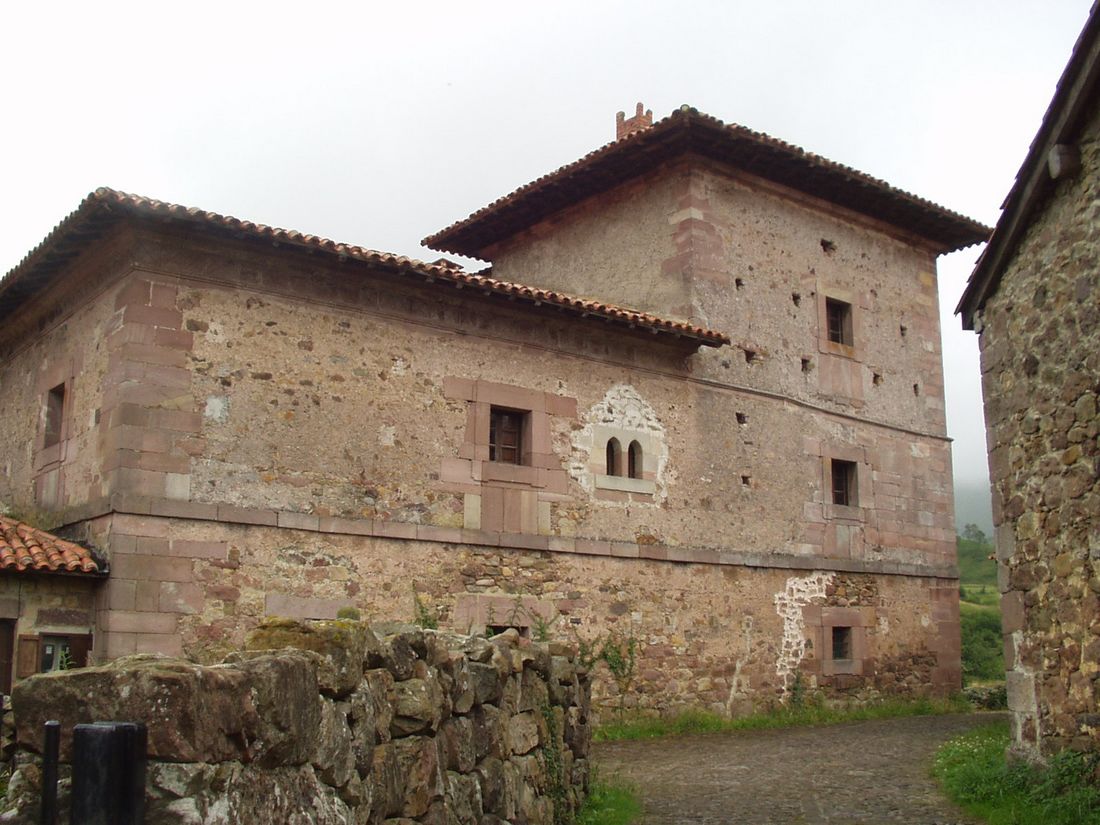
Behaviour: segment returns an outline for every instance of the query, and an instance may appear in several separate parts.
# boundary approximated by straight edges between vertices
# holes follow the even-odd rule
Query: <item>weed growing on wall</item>
[[[439,623],[438,615],[435,609],[426,603],[422,598],[414,586],[412,588],[414,604],[414,623],[420,627],[426,629],[438,629]]]
[[[540,711],[546,726],[547,736],[540,748],[539,755],[547,774],[547,794],[552,801],[554,814],[554,825],[574,825],[575,819],[569,803],[568,794],[570,781],[566,776],[559,743],[560,731],[554,709],[546,702],[540,704]]]
[[[637,656],[637,640],[632,631],[627,635],[610,634],[590,641],[577,637],[578,652],[576,661],[588,669],[601,661],[606,665],[616,684],[619,694],[618,712],[621,721],[624,714],[626,696],[631,688],[636,674]]]

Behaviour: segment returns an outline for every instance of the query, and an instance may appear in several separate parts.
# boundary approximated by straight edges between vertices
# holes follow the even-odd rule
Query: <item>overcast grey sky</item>
[[[146,3],[9,3],[0,30],[0,70],[4,91],[0,272],[10,269],[93,188],[106,186],[379,249],[432,259],[418,239],[614,138],[614,114],[642,101],[661,118],[683,103],[797,144],[992,225],[1088,13],[1089,0],[867,2],[580,2],[262,3]],[[955,442],[956,483],[972,486],[987,480],[976,341],[951,314],[979,250],[976,246],[940,260],[949,428]]]

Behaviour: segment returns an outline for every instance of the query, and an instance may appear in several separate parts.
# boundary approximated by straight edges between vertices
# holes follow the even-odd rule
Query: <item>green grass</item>
[[[888,700],[862,707],[848,707],[832,708],[810,701],[799,707],[783,706],[770,711],[732,719],[702,710],[689,710],[672,717],[662,718],[643,717],[612,721],[598,728],[594,733],[594,739],[606,741],[648,739],[687,734],[768,729],[804,726],[836,724],[846,722],[959,712],[969,712],[973,709],[961,696],[946,700],[924,699]]]
[[[1035,768],[1022,763],[1008,764],[1004,755],[1009,739],[1007,723],[1000,723],[976,729],[950,741],[940,748],[935,758],[933,770],[949,797],[969,813],[981,818],[991,825],[1100,825],[1100,787],[1089,780],[1100,757],[1065,752],[1053,758],[1048,769]]]
[[[962,663],[964,683],[969,684],[979,682],[1004,679],[1003,642],[1001,628],[1001,615],[999,607],[988,607],[962,602],[960,606],[960,615],[962,646]]]
[[[999,607],[1000,601],[1000,593],[996,587],[984,584],[962,584],[960,587],[960,597],[963,602],[979,605],[993,607]]]
[[[635,790],[632,786],[618,779],[603,780],[597,777],[592,780],[588,796],[576,819],[576,825],[629,825],[640,815],[642,807]]]
[[[987,585],[995,592],[997,591],[997,567],[996,562],[988,558],[993,552],[992,545],[957,537],[957,552],[960,581],[966,585]]]

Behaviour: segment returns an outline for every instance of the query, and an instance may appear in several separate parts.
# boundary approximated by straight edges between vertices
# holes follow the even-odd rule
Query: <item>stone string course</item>
[[[589,678],[564,645],[521,642],[513,629],[489,640],[393,624],[369,626],[355,621],[303,622],[271,618],[251,633],[245,650],[230,655],[222,665],[206,666],[162,656],[128,656],[106,666],[37,676],[17,684],[13,698],[18,742],[15,771],[0,823],[38,822],[42,724],[55,717],[63,723],[62,762],[71,759],[71,729],[77,723],[105,720],[142,721],[149,729],[145,820],[169,825],[254,823],[457,823],[479,825],[524,822],[539,825],[568,821],[584,799],[589,777]],[[69,765],[62,764],[62,821],[68,820]]]

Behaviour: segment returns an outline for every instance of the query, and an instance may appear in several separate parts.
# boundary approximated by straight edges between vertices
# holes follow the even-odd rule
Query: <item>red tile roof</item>
[[[581,200],[648,173],[671,160],[688,154],[709,158],[882,221],[923,238],[942,253],[985,241],[991,230],[980,223],[858,171],[772,137],[736,124],[728,124],[685,105],[651,126],[632,133],[518,189],[447,228],[424,239],[423,244],[435,249],[485,259],[489,247]]]
[[[206,229],[223,232],[232,237],[266,241],[280,248],[302,248],[330,255],[344,261],[359,261],[392,273],[443,286],[468,290],[467,294],[488,300],[504,298],[532,307],[551,308],[582,319],[587,318],[662,336],[666,340],[677,340],[689,346],[720,346],[731,342],[725,334],[680,321],[666,319],[643,312],[557,292],[543,290],[464,271],[444,259],[434,264],[310,235],[108,189],[96,189],[36,247],[0,281],[0,318],[43,289],[63,266],[105,233],[110,225],[124,218],[150,219],[200,225]]]
[[[88,549],[21,522],[0,516],[0,572],[21,572],[100,574],[104,571]]]

